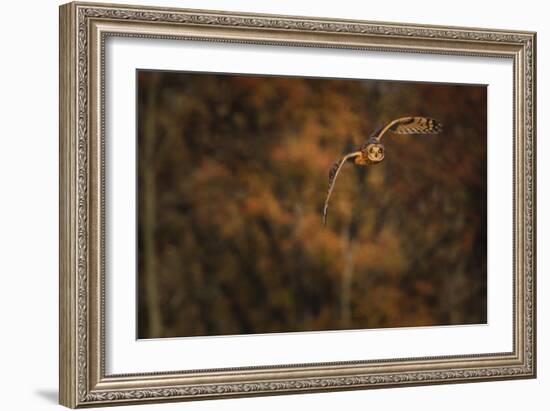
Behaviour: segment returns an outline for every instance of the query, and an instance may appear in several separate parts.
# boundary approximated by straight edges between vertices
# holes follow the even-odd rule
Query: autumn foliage
[[[484,323],[486,314],[486,87],[482,86],[360,80],[138,71],[138,334],[139,338]],[[332,195],[327,226],[323,226],[321,216],[330,166],[345,153],[356,148],[377,128],[396,117],[420,114],[438,119],[445,128],[440,135],[389,135],[385,137],[386,159],[372,168],[345,164]]]

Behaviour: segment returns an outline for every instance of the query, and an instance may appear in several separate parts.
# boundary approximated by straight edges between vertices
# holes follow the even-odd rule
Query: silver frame
[[[68,3],[60,7],[60,403],[71,408],[77,407],[259,395],[481,381],[520,378],[534,378],[536,374],[535,286],[536,220],[535,210],[536,194],[535,99],[536,34],[527,32],[327,19],[84,3]],[[265,45],[300,46],[392,51],[406,53],[466,55],[512,59],[514,64],[514,159],[514,217],[514,327],[512,352],[472,355],[239,368],[125,375],[105,375],[104,264],[104,86],[105,40],[112,36],[246,43]]]

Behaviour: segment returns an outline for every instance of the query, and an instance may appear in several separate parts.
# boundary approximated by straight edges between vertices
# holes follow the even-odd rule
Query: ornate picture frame
[[[529,32],[322,19],[313,18],[84,3],[77,2],[60,6],[60,403],[71,408],[137,403],[358,389],[529,378],[536,377],[536,109],[536,34]],[[106,373],[105,258],[105,58],[105,41],[113,37],[163,39],[280,46],[386,51],[432,55],[472,56],[508,59],[513,62],[513,160],[513,283],[513,349],[509,352],[320,363],[304,363],[270,366],[268,357],[264,366],[111,375]]]

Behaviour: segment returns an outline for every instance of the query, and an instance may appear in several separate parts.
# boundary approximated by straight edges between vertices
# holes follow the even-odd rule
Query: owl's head
[[[367,145],[363,151],[364,155],[373,163],[378,163],[382,161],[384,159],[385,155],[385,149],[383,145],[379,143],[375,142],[372,142]]]

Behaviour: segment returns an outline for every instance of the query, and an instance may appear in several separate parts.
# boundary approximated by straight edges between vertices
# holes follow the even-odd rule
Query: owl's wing
[[[389,131],[390,131],[396,134],[436,134],[442,131],[442,124],[438,121],[431,118],[419,116],[412,116],[410,117],[404,117],[393,120],[380,130],[374,137],[378,141]]]
[[[346,155],[340,160],[334,163],[329,173],[329,185],[325,202],[323,212],[323,222],[325,226],[326,224],[327,216],[329,200],[333,190],[335,183],[337,177],[342,167],[346,161],[357,156],[361,155],[361,151],[356,151],[358,152],[353,152]]]

